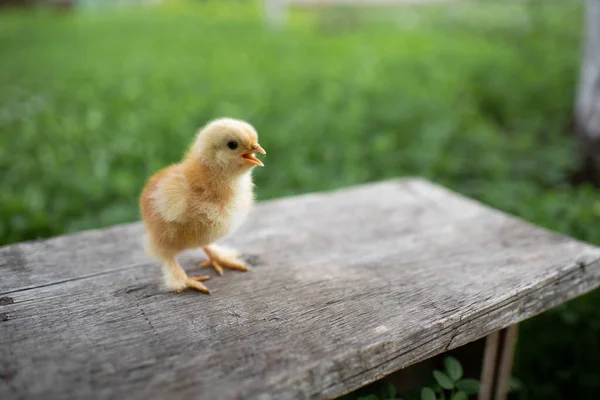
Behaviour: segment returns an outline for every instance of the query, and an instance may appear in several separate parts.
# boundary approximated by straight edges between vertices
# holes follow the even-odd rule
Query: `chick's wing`
[[[154,209],[163,217],[165,221],[172,222],[185,222],[190,192],[189,184],[181,171],[177,169],[172,169],[167,171],[158,182],[154,191],[151,196],[152,198]]]

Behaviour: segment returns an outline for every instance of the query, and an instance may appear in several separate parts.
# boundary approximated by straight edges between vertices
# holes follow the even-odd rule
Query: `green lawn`
[[[0,193],[0,244],[138,220],[138,193],[151,172],[179,159],[198,127],[213,117],[228,116],[246,119],[256,126],[268,155],[265,168],[255,171],[259,199],[332,188],[398,176],[419,175],[541,225],[600,245],[600,196],[590,185],[570,186],[569,175],[580,166],[570,122],[580,59],[581,7],[577,2],[542,2],[532,0],[521,5],[511,3],[467,2],[451,6],[404,7],[383,12],[294,13],[289,26],[279,33],[267,30],[254,3],[241,1],[201,2],[197,6],[172,4],[160,9],[55,15],[47,12],[0,14],[0,158],[2,189]],[[600,295],[599,291],[523,324],[516,373],[528,387],[522,399],[598,398],[600,394]]]

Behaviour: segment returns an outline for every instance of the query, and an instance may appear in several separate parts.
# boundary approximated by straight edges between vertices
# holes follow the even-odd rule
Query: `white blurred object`
[[[128,7],[135,6],[155,6],[161,4],[165,0],[76,0],[72,2],[74,2],[76,7],[82,9],[88,10],[92,10],[110,8]]]
[[[408,4],[421,4],[437,2],[447,2],[453,0],[264,0],[265,16],[269,25],[276,27],[280,27],[285,24],[287,17],[287,9],[289,5],[294,5],[306,7],[326,6],[337,5],[372,6],[386,6]]]
[[[586,32],[583,53],[583,58],[577,95],[576,108],[577,127],[586,145],[588,151],[597,156],[600,152],[600,0],[587,0],[586,5]]]

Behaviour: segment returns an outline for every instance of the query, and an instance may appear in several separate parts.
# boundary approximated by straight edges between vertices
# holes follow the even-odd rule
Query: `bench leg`
[[[479,396],[479,400],[505,400],[507,397],[514,357],[515,347],[517,336],[517,324],[491,334],[486,339],[481,378],[481,387]]]

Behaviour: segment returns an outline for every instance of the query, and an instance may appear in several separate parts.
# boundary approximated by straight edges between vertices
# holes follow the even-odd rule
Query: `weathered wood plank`
[[[15,302],[0,307],[9,319],[0,323],[0,398],[178,399],[188,397],[214,399],[317,399],[334,398],[403,367],[477,339],[536,314],[600,285],[600,249],[535,227],[418,179],[378,183],[324,194],[313,194],[261,203],[241,230],[227,241],[247,253],[255,269],[247,274],[231,272],[207,282],[214,294],[206,296],[195,293],[171,294],[161,289],[159,267],[144,255],[141,244],[142,227],[137,224],[0,248],[0,296],[11,296]],[[198,251],[182,255],[181,264],[191,272],[203,258]]]

